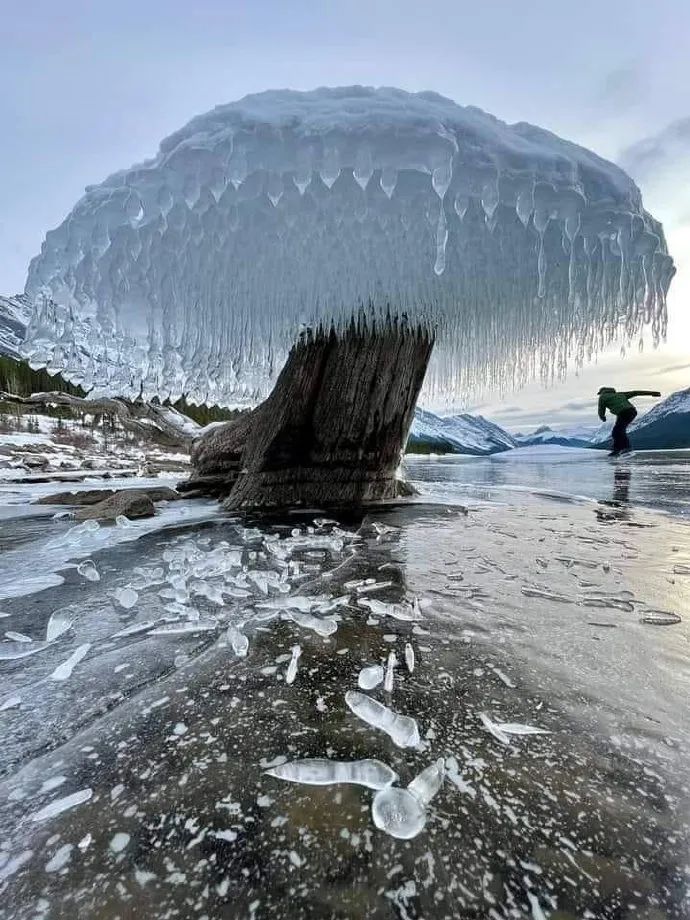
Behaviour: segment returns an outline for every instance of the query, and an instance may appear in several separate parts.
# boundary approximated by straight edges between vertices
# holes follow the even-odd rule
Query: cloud
[[[685,117],[672,122],[656,134],[643,139],[630,146],[621,153],[618,159],[621,166],[636,177],[642,179],[653,177],[658,171],[677,161],[684,161],[690,154],[690,117]]]
[[[642,69],[639,65],[633,63],[623,65],[608,72],[601,83],[595,90],[595,102],[604,109],[609,110],[618,114],[624,109],[633,108],[641,102],[645,94],[646,83]]]
[[[655,373],[661,374],[665,374],[677,372],[685,370],[690,370],[690,363],[685,363],[683,364],[677,364],[663,367],[658,369]]]
[[[595,403],[595,396],[590,396],[590,397],[577,400],[573,400],[564,404],[558,409],[554,411],[568,410],[579,411],[588,409]]]

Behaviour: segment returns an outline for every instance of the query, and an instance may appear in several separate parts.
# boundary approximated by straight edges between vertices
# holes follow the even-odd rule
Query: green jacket
[[[660,394],[656,391],[613,391],[603,393],[599,396],[598,409],[599,417],[604,422],[606,418],[606,410],[617,416],[624,411],[635,407],[629,400],[639,396],[657,396]]]

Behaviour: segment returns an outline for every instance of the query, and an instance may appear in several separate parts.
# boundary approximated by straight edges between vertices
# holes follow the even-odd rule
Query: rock
[[[101,520],[113,520],[120,515],[133,519],[153,516],[156,512],[152,499],[142,491],[134,490],[123,490],[114,493],[102,501],[82,507],[76,511],[75,518],[80,521],[92,519]]]
[[[145,489],[126,489],[117,491],[110,489],[94,489],[75,492],[64,492],[42,497],[36,501],[36,504],[65,505],[94,505],[119,494],[138,495],[143,495],[147,497],[153,502],[179,500],[182,496],[174,490],[168,487],[153,487]]]
[[[23,465],[30,470],[36,469],[43,470],[47,468],[49,464],[49,461],[47,457],[29,456],[22,458]]]

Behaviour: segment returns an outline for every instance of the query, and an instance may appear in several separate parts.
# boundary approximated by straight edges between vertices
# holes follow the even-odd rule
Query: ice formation
[[[420,740],[418,725],[414,718],[397,713],[365,694],[354,691],[346,691],[345,696],[345,702],[349,709],[360,719],[371,726],[385,732],[399,748],[414,747],[419,744]]]
[[[568,358],[584,362],[619,331],[631,337],[648,321],[656,339],[665,332],[665,295],[674,270],[660,225],[644,210],[638,188],[622,170],[585,149],[525,123],[508,125],[474,107],[462,107],[434,93],[354,86],[308,92],[272,91],[250,96],[201,115],[162,142],[157,156],[90,187],[61,225],[49,233],[29,268],[26,292],[35,305],[23,351],[35,367],[46,366],[95,391],[178,397],[221,404],[253,403],[267,393],[299,331],[307,326],[345,322],[361,307],[376,314],[388,309],[436,327],[437,344],[426,381],[426,395],[456,398],[482,381],[507,384],[562,371]]]
[[[281,764],[267,771],[268,775],[287,781],[315,785],[327,785],[344,783],[361,785],[376,790],[387,788],[397,781],[398,775],[387,765],[376,759],[365,759],[353,761],[342,761],[314,758]]]

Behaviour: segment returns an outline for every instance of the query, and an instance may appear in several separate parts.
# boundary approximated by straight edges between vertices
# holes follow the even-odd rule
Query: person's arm
[[[604,397],[600,395],[598,403],[598,415],[602,422],[606,421],[606,408],[604,402]]]
[[[647,396],[660,397],[661,393],[658,391],[651,391],[640,390],[636,391],[629,391],[622,394],[628,399],[640,396]]]

